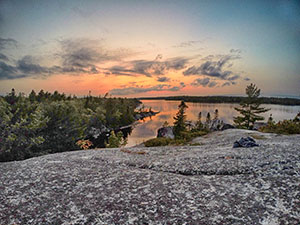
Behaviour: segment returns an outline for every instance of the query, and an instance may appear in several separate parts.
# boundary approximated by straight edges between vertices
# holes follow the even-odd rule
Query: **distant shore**
[[[180,101],[182,100],[186,102],[207,103],[239,103],[246,99],[246,97],[236,96],[170,96],[166,97],[142,97],[137,99],[140,100],[157,100],[176,101]],[[288,105],[292,106],[295,105],[300,105],[300,99],[292,98],[267,97],[260,97],[259,99],[260,99],[262,104],[269,104]]]

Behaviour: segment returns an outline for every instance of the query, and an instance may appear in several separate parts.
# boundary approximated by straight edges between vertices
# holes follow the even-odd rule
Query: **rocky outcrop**
[[[174,139],[175,137],[173,131],[173,127],[171,126],[167,126],[169,127],[163,127],[158,129],[157,133],[157,137],[162,137]]]
[[[213,133],[194,139],[195,146],[173,146],[149,148],[105,149],[58,153],[16,162],[0,163],[0,224],[299,224],[300,151],[299,135],[292,135],[288,136],[262,133],[236,129],[232,129]],[[234,141],[245,136],[255,137],[259,147],[247,148],[232,148]]]
[[[218,119],[215,119],[211,120],[211,122],[207,124],[209,130],[212,131],[220,131],[228,129],[234,129],[235,127],[233,125],[225,123],[222,120]]]

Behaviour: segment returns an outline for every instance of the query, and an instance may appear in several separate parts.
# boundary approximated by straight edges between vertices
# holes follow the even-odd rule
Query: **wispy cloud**
[[[191,85],[196,87],[200,86],[207,87],[215,87],[217,84],[218,83],[214,81],[209,78],[198,78],[194,80],[191,84]]]
[[[118,89],[112,89],[112,90],[108,92],[113,95],[126,95],[144,93],[154,91],[171,91],[175,92],[180,90],[183,87],[181,86],[173,86],[165,84],[161,84],[157,85],[148,87],[143,87],[139,86],[122,88]]]
[[[202,43],[202,41],[198,41],[200,40],[196,41],[190,41],[182,42],[177,45],[172,46],[172,47],[177,48],[183,48],[192,47],[199,43]]]
[[[167,59],[163,61],[159,61],[162,57],[163,56],[159,55],[154,59],[156,60],[135,60],[122,63],[126,65],[124,66],[115,66],[108,68],[107,67],[108,73],[109,72],[114,75],[126,75],[130,76],[143,75],[148,77],[164,75],[168,72],[171,71],[176,71],[181,70],[185,68],[189,60],[189,58],[182,57],[178,57]]]
[[[0,50],[10,47],[16,47],[18,46],[18,42],[14,39],[10,38],[1,38],[0,36]]]
[[[127,49],[122,48],[110,50],[105,50],[101,47],[101,43],[99,40],[79,39],[65,39],[63,40],[58,40],[61,50],[54,54],[60,63],[49,67],[49,66],[42,66],[37,58],[30,55],[27,55],[21,58],[14,63],[8,63],[9,59],[4,53],[0,53],[0,59],[2,62],[0,65],[0,79],[15,79],[27,77],[43,77],[55,74],[67,74],[76,75],[84,73],[87,74],[98,74],[101,72],[97,65],[104,62],[113,61],[119,61],[134,54],[134,52]],[[9,39],[0,38],[0,49],[8,48],[10,46],[16,46],[19,44],[13,39],[7,38]]]
[[[187,76],[194,75],[203,75],[212,77],[225,80],[235,80],[237,79],[241,76],[235,73],[227,68],[232,66],[232,60],[240,59],[241,57],[238,55],[224,55],[220,56],[217,56],[220,58],[217,60],[212,58],[215,58],[212,56],[204,58],[208,61],[206,61],[199,66],[192,66],[183,72],[183,75]]]

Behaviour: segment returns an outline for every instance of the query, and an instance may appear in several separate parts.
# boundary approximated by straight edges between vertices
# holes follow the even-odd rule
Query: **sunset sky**
[[[251,0],[247,1],[235,0],[169,0],[111,0],[107,1],[49,0],[41,1],[27,0],[0,0],[0,94],[7,94],[13,87],[18,92],[28,93],[32,90],[57,91],[80,96],[86,95],[91,91],[92,95],[103,95],[108,92],[113,96],[127,97],[185,95],[244,95],[245,86],[255,82],[265,96],[278,96],[283,95],[300,96],[300,0]]]

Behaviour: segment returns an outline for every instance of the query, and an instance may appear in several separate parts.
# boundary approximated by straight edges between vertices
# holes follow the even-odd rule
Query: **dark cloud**
[[[234,75],[232,76],[227,78],[227,80],[231,81],[236,80],[240,78],[240,75]]]
[[[210,80],[210,78],[202,78],[204,79],[199,78],[197,79],[196,79],[190,84],[193,86],[201,86],[205,87],[209,84]]]
[[[172,70],[180,70],[185,68],[189,60],[188,58],[181,57],[171,58],[164,61],[158,61],[157,59],[161,59],[161,55],[158,55],[155,60],[135,60],[127,62],[126,61],[126,66],[115,66],[107,69],[111,74],[118,75],[129,75],[127,76],[143,75],[148,77],[164,75],[165,74],[169,71]]]
[[[133,76],[135,72],[135,71],[131,69],[127,69],[126,67],[122,66],[114,66],[110,68],[109,67],[109,71],[107,75],[114,74],[114,75]]]
[[[18,72],[17,68],[13,66],[9,65],[4,62],[1,62],[0,60],[0,80],[4,80],[9,79],[7,80],[21,78],[26,77],[26,75],[20,74]]]
[[[199,86],[208,87],[212,88],[210,87],[215,87],[217,85],[217,81],[216,83],[215,81],[210,79],[211,78],[197,78],[199,79],[195,79],[191,84],[193,86],[197,87]]]
[[[158,77],[157,80],[159,82],[166,82],[170,81],[170,78],[166,77]]]
[[[11,38],[1,38],[0,36],[0,50],[10,47],[16,47],[18,46],[18,42],[15,40]]]
[[[239,78],[239,75],[235,74],[230,70],[226,69],[227,67],[228,69],[227,64],[233,60],[238,59],[241,57],[237,55],[222,55],[217,61],[212,59],[212,57],[206,57],[207,61],[203,63],[199,66],[194,66],[190,67],[182,73],[186,76],[193,75],[204,75],[221,79],[226,80],[234,80]]]
[[[229,86],[231,85],[231,82],[226,82],[222,84],[222,87]]]
[[[129,87],[117,89],[112,89],[112,90],[108,92],[113,95],[126,95],[142,93],[153,91],[178,91],[182,88],[181,87],[175,86],[172,87],[172,86],[164,84],[160,84],[155,86],[149,87],[142,87],[138,86],[134,87]]]
[[[214,87],[218,84],[214,81],[211,81],[208,85],[208,87]]]
[[[26,56],[25,56],[21,59],[17,61],[17,67],[16,67],[21,73],[30,74],[47,74],[52,73],[52,70],[46,67],[41,66],[38,64],[33,61],[36,61],[32,58],[33,57],[28,55]]]

